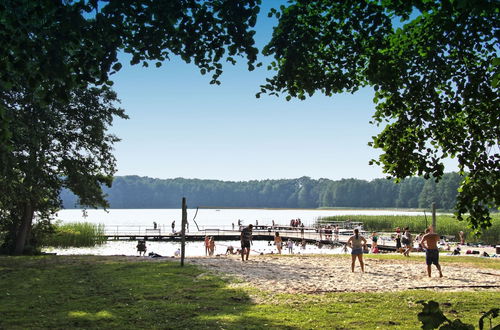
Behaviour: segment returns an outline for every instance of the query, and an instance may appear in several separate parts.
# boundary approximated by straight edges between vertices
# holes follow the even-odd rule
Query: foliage
[[[84,222],[82,223],[64,223],[66,224],[56,223],[54,226],[53,232],[42,240],[40,244],[42,246],[46,246],[66,248],[69,247],[92,247],[96,245],[100,245],[106,243],[106,237],[104,237],[104,225],[100,224],[98,225]]]
[[[482,315],[479,321],[479,329],[482,330],[484,327],[484,319],[488,319],[489,321],[489,323],[490,329],[497,330],[499,330],[500,328],[500,324],[492,328],[492,319],[498,317],[500,312],[500,309],[498,308],[494,308],[490,310]]]
[[[211,329],[215,328],[234,329],[309,329],[313,328],[330,329],[373,329],[377,328],[417,329],[420,324],[417,318],[419,307],[415,302],[419,300],[439,300],[445,314],[451,314],[467,323],[476,322],[478,314],[483,310],[493,308],[500,297],[500,293],[493,291],[469,292],[450,292],[417,290],[394,292],[344,292],[321,294],[283,294],[272,291],[261,291],[248,286],[236,285],[227,279],[216,277],[202,269],[188,265],[180,267],[178,261],[153,260],[137,258],[137,263],[129,258],[84,256],[41,256],[37,257],[0,257],[0,292],[0,329],[45,328],[125,329],[134,328],[148,329],[155,328],[184,329],[188,328]]]
[[[442,181],[437,183],[419,178],[412,178],[397,184],[387,179],[377,179],[369,181],[354,179],[346,179],[335,181],[324,179],[315,180],[307,177],[295,179],[269,180],[254,180],[246,182],[233,182],[214,180],[184,179],[180,178],[165,180],[134,176],[115,177],[113,187],[104,189],[111,208],[178,208],[178,196],[187,196],[191,206],[235,207],[319,208],[317,207],[328,207],[392,208],[396,207],[413,208],[428,208],[432,205],[429,201],[436,202],[439,209],[451,209],[460,177],[457,173],[446,173]],[[66,190],[60,194],[66,208],[77,207],[77,198]]]
[[[259,8],[260,0],[231,1],[227,0],[208,1],[184,0],[152,2],[144,0],[123,1],[53,1],[7,0],[0,3],[0,138],[0,231],[8,231],[2,247],[17,254],[23,253],[31,235],[33,216],[47,220],[60,205],[59,194],[63,186],[78,195],[80,204],[94,207],[107,205],[102,192],[102,185],[110,186],[115,169],[115,160],[111,153],[112,144],[118,139],[106,132],[114,117],[126,118],[122,110],[116,107],[117,97],[111,90],[110,76],[122,67],[117,58],[118,51],[131,54],[131,63],[146,66],[154,60],[157,67],[174,55],[180,57],[187,63],[193,62],[203,74],[212,73],[212,83],[218,84],[223,62],[235,63],[235,56],[246,56],[251,71],[257,56],[252,30]]]
[[[339,221],[345,221],[349,220],[363,223],[364,229],[368,231],[389,232],[394,232],[396,227],[404,228],[409,227],[412,233],[423,233],[428,226],[432,223],[432,218],[430,214],[426,216],[388,215],[356,215],[323,217],[317,221],[324,223]],[[475,237],[475,232],[469,228],[464,223],[457,221],[455,217],[450,215],[437,215],[436,219],[437,231],[440,235],[455,236],[458,242],[458,232],[464,231],[467,242],[480,242],[493,245],[499,243],[500,231],[500,214],[496,213],[492,215],[493,221],[493,225],[482,233],[481,237]]]
[[[419,301],[423,306],[422,312],[418,314],[418,318],[422,323],[422,329],[426,329],[426,330],[438,328],[444,330],[474,330],[474,326],[470,324],[463,323],[460,319],[456,319],[452,321],[447,318],[443,313],[439,307],[439,304],[432,300],[428,302],[423,301]],[[479,328],[482,330],[484,326],[484,318],[490,318],[490,330],[491,328],[491,319],[497,317],[499,312],[499,308],[494,308],[489,311],[485,313],[484,312],[479,321]],[[500,328],[497,325],[494,329]],[[443,325],[441,324],[446,323]]]
[[[441,180],[444,168],[443,160],[449,157],[457,159],[462,178],[455,206],[459,220],[465,217],[475,230],[480,231],[492,225],[488,209],[500,207],[500,154],[499,145],[500,117],[498,113],[499,78],[498,38],[500,9],[497,2],[489,0],[471,1],[432,0],[426,1],[360,0],[354,1],[310,0],[291,0],[288,5],[271,11],[280,21],[263,53],[275,57],[269,68],[274,74],[259,92],[274,95],[287,94],[287,99],[294,97],[303,99],[319,91],[329,96],[343,92],[354,92],[365,86],[374,87],[376,110],[372,123],[384,127],[369,145],[384,151],[374,163],[379,164],[390,177],[400,179],[416,175]]]
[[[34,103],[28,89],[6,92],[2,96],[8,116],[12,119],[9,127],[17,133],[11,137],[12,144],[9,152],[3,154],[2,170],[0,174],[0,181],[5,191],[0,197],[0,225],[7,229],[10,235],[3,246],[20,254],[24,249],[23,242],[31,240],[31,223],[35,213],[38,219],[48,219],[60,206],[59,192],[63,186],[77,193],[82,205],[108,206],[100,186],[110,185],[115,168],[115,159],[112,154],[112,144],[119,140],[114,136],[106,133],[107,129],[112,123],[114,117],[126,118],[122,109],[116,107],[116,94],[105,86],[100,88],[95,87],[73,90],[68,103],[53,100],[43,105]]]

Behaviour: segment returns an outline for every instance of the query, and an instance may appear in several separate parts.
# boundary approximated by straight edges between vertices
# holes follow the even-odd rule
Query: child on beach
[[[147,250],[146,245],[146,244],[144,240],[139,240],[136,247],[137,248],[137,252],[139,252],[139,256],[141,256],[141,253],[144,257]]]
[[[290,239],[288,239],[287,244],[288,252],[291,254],[293,254],[293,241]]]

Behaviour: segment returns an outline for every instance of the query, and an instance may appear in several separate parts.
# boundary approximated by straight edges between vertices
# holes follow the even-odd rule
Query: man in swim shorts
[[[241,244],[241,257],[243,262],[245,260],[244,257],[246,254],[246,260],[248,260],[249,255],[250,251],[250,247],[252,243],[252,230],[253,226],[254,225],[250,224],[248,226],[244,228],[241,232],[240,238]]]
[[[443,276],[439,262],[439,252],[437,244],[440,239],[439,235],[434,232],[432,226],[426,229],[425,234],[422,238],[421,243],[423,247],[426,251],[426,256],[427,272],[429,277],[431,277],[431,264],[435,264],[439,272],[440,277],[444,277]]]

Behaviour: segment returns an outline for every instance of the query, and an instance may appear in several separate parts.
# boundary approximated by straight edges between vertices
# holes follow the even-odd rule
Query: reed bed
[[[323,224],[335,221],[345,221],[349,220],[363,223],[363,228],[368,231],[389,232],[393,232],[396,227],[404,228],[409,227],[412,233],[418,233],[424,232],[425,228],[432,224],[432,216],[427,216],[386,215],[375,215],[371,216],[365,215],[347,215],[342,216],[335,216],[325,217],[318,219],[318,223]],[[458,221],[453,215],[438,215],[436,219],[437,232],[442,235],[453,236],[458,240],[458,232],[464,231],[467,242],[480,242],[493,245],[500,243],[500,214],[496,213],[492,215],[492,225],[489,229],[484,231],[480,237],[475,237],[470,228],[468,228],[467,223],[462,221]]]
[[[77,222],[79,223],[55,224],[54,227],[55,231],[44,239],[43,245],[48,246],[64,248],[71,247],[91,247],[105,243],[106,239],[104,235],[104,224],[95,224],[84,222]]]

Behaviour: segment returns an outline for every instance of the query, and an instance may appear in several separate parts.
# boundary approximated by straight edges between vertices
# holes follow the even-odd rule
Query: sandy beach
[[[500,270],[475,268],[468,264],[442,264],[444,277],[440,279],[434,265],[431,279],[427,275],[424,257],[420,262],[409,260],[383,260],[365,257],[365,273],[361,273],[358,263],[353,274],[350,270],[350,258],[333,258],[317,256],[299,255],[280,257],[269,255],[252,255],[249,261],[242,262],[238,255],[207,258],[207,257],[188,258],[186,263],[200,266],[218,275],[234,277],[242,281],[236,281],[236,286],[244,286],[249,284],[263,290],[284,293],[305,293],[346,292],[381,292],[398,291],[412,289],[424,289],[453,291],[472,290],[500,290]]]

